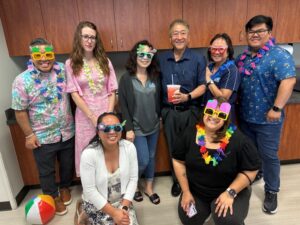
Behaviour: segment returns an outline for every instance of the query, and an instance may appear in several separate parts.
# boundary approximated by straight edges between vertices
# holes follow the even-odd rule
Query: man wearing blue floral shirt
[[[273,23],[272,18],[262,15],[258,15],[249,20],[245,27],[247,36],[248,48],[237,58],[236,62],[242,77],[240,89],[240,122],[241,130],[252,139],[257,146],[262,160],[262,171],[265,184],[265,197],[263,207],[263,211],[272,215],[277,212],[277,196],[280,186],[280,162],[278,156],[278,149],[282,125],[284,118],[283,108],[291,95],[294,86],[296,81],[295,76],[295,66],[292,56],[285,50],[275,44],[275,40],[271,34]]]

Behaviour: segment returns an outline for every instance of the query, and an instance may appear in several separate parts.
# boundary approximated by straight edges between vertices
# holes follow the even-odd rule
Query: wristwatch
[[[206,85],[209,86],[210,84],[214,84],[214,82],[211,78],[211,80],[207,81]]]
[[[128,206],[122,206],[122,210],[128,211],[129,210]]]
[[[272,108],[273,111],[277,112],[281,112],[282,110],[282,109],[274,105]]]
[[[235,198],[237,195],[236,191],[234,189],[228,188],[226,190],[232,198]]]

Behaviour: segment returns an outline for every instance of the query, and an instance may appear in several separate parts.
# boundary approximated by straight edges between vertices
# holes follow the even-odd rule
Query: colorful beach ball
[[[54,199],[49,195],[37,195],[30,199],[27,203],[25,207],[25,214],[27,222],[31,224],[40,224],[44,225],[45,224],[51,220],[55,214],[55,206]]]

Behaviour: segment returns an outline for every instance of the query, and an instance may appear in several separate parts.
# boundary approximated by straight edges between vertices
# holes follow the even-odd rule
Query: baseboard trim
[[[5,211],[12,210],[11,206],[9,201],[5,201],[7,202],[0,202],[0,211]]]
[[[30,189],[29,186],[24,186],[21,190],[17,195],[15,199],[16,199],[17,205],[18,206],[19,206],[28,193]]]

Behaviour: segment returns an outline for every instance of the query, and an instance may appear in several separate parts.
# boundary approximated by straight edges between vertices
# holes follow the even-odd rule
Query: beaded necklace
[[[43,85],[42,81],[41,80],[38,76],[39,72],[35,67],[31,59],[27,63],[27,67],[30,73],[34,78],[34,85],[35,87],[45,99],[48,103],[56,103],[62,99],[62,94],[64,83],[64,75],[58,63],[54,61],[53,69],[56,74],[56,94],[50,87],[50,85]]]
[[[206,148],[205,137],[205,131],[204,127],[200,125],[196,125],[197,132],[196,137],[196,144],[201,147],[200,148],[199,150],[202,156],[202,157],[207,165],[211,162],[214,167],[218,165],[226,156],[225,151],[227,145],[232,135],[236,129],[236,126],[233,124],[231,124],[226,131],[225,135],[223,139],[221,139],[220,147],[211,155],[209,155],[209,153]]]
[[[210,78],[213,80],[218,79],[216,78],[221,78],[221,77],[224,73],[224,71],[227,71],[229,66],[232,65],[234,65],[234,61],[232,60],[228,60],[222,64],[218,69]],[[215,64],[216,63],[212,63],[208,66],[210,70],[211,71],[212,71]]]
[[[89,66],[86,60],[87,59],[83,59],[83,70],[85,75],[86,75],[88,82],[89,87],[92,92],[94,95],[98,93],[102,90],[104,82],[104,76],[103,71],[102,71],[98,62],[95,65],[95,67],[99,75],[99,79],[96,85],[93,79],[91,74],[92,74],[91,68]]]
[[[244,62],[248,54],[250,54],[250,48],[248,47],[243,53],[240,57],[238,63],[239,72],[242,74],[249,75],[251,75],[264,55],[271,49],[271,47],[275,45],[275,38],[270,38],[268,42],[261,48],[258,51],[255,56],[253,61],[250,64],[246,65],[245,66],[245,62]]]

